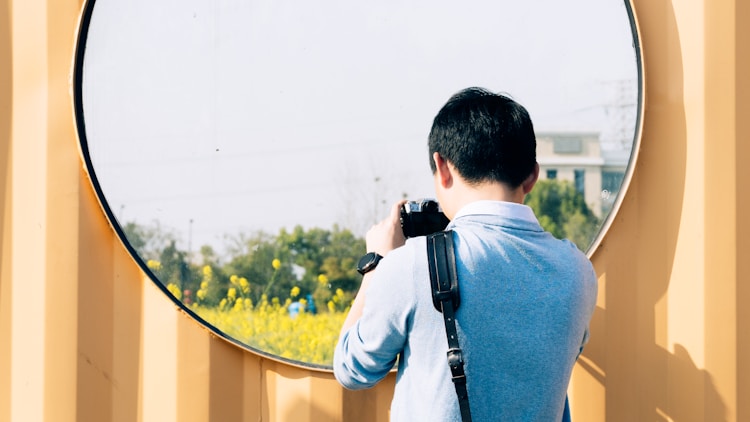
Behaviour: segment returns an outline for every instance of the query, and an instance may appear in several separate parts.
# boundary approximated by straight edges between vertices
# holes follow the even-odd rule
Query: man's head
[[[429,137],[430,164],[433,174],[436,170],[436,164],[433,157],[435,152],[452,164],[467,183],[478,184],[485,182],[499,182],[516,189],[536,170],[536,141],[533,126],[529,115],[525,108],[508,97],[479,88],[468,88],[453,95],[435,117]]]

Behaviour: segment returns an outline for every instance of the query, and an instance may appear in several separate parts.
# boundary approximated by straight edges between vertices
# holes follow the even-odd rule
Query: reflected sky
[[[508,93],[528,108],[538,131],[584,130],[601,132],[605,150],[630,146],[635,128],[637,69],[629,24],[623,3],[599,0],[511,2],[371,2],[185,1],[98,0],[93,12],[83,70],[83,104],[89,152],[111,210],[121,223],[134,221],[145,225],[155,220],[175,229],[193,249],[207,243],[221,249],[223,235],[259,229],[270,231],[299,224],[329,228],[334,222],[360,233],[382,216],[391,203],[405,196],[413,199],[433,196],[426,146],[431,119],[450,95],[469,85]]]

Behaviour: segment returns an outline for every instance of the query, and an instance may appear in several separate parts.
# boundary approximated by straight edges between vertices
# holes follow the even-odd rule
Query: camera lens
[[[438,210],[438,204],[436,201],[432,200],[424,200],[421,204],[421,210],[427,212],[437,212]]]

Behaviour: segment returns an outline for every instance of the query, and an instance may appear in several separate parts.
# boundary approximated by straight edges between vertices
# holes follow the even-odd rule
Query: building
[[[598,132],[586,131],[549,131],[537,133],[537,160],[540,165],[540,180],[551,179],[571,182],[584,197],[587,205],[597,217],[602,218],[611,210],[625,176],[631,151],[620,148],[603,148]]]

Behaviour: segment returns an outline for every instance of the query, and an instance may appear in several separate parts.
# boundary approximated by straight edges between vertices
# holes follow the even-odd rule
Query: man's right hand
[[[405,237],[402,230],[400,220],[400,212],[402,207],[408,201],[402,200],[394,204],[388,217],[371,227],[366,234],[366,244],[367,252],[375,252],[385,257],[388,252],[405,244]]]

